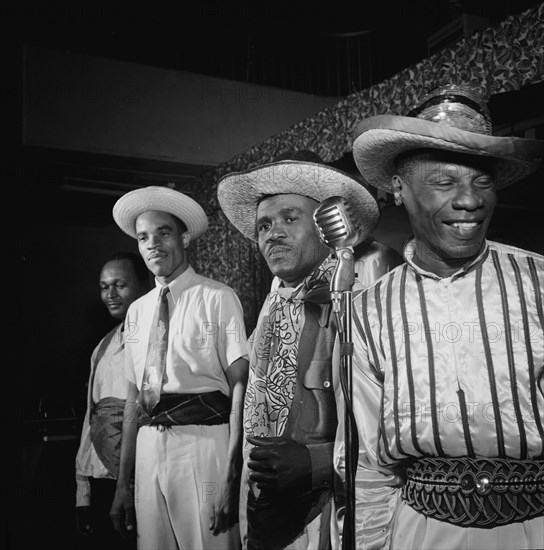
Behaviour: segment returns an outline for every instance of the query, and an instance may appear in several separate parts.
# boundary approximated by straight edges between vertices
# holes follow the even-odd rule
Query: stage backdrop
[[[519,89],[524,86],[542,81],[544,73],[544,4],[507,19],[497,26],[489,28],[459,42],[452,48],[443,50],[400,72],[391,78],[369,88],[347,96],[335,105],[255,146],[204,174],[203,180],[195,198],[204,206],[210,218],[210,230],[196,242],[191,261],[199,272],[227,283],[237,291],[244,307],[248,332],[253,329],[259,310],[270,284],[270,274],[256,246],[245,239],[228,221],[220,209],[216,196],[218,178],[227,173],[246,170],[271,161],[280,153],[297,149],[306,149],[316,152],[327,162],[332,162],[351,151],[353,129],[360,120],[369,116],[387,113],[404,114],[425,92],[439,85],[451,83],[476,85],[486,96]]]

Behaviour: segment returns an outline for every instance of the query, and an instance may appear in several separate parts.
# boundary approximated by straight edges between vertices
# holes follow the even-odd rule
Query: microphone
[[[352,289],[354,282],[354,256],[353,246],[360,241],[360,229],[353,221],[354,217],[351,207],[346,198],[339,196],[332,196],[319,203],[315,209],[313,216],[321,241],[327,246],[335,250],[338,261],[336,268],[331,280],[331,292],[333,296],[333,302],[338,298],[338,294]]]
[[[352,312],[351,293],[355,278],[354,271],[354,246],[360,241],[362,230],[354,221],[354,215],[347,200],[339,196],[333,196],[324,200],[315,207],[313,216],[321,241],[327,246],[335,250],[338,261],[330,283],[332,308],[338,320],[338,331],[341,345],[340,349],[341,357],[340,380],[345,400],[345,454],[346,476],[346,507],[343,530],[342,549],[352,550],[355,540],[355,473],[357,466],[357,461],[353,454],[358,448],[358,437],[357,426],[352,408],[352,361],[353,345],[351,339]]]
[[[358,243],[360,232],[359,228],[353,221],[354,215],[351,207],[346,198],[339,196],[335,196],[322,200],[315,209],[313,217],[321,239],[324,244],[332,248],[337,249],[351,247]]]

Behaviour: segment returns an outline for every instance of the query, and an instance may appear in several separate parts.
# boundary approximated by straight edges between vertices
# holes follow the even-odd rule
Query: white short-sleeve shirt
[[[231,393],[224,373],[237,358],[247,358],[247,341],[241,303],[233,289],[226,285],[198,274],[190,266],[168,285],[169,325],[168,348],[162,393],[201,393],[219,390],[227,396]],[[155,288],[131,304],[125,320],[125,376],[140,389],[144,368],[151,325],[161,286],[157,281]]]

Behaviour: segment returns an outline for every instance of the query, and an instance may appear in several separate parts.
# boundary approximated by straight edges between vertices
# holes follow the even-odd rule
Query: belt
[[[410,463],[406,470],[406,481],[402,489],[402,499],[415,510],[429,517],[463,527],[491,528],[544,516],[544,461],[490,458],[443,458],[434,457],[418,459]]]

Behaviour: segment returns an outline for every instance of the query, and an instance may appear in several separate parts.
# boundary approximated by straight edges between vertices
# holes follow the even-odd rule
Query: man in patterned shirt
[[[218,199],[229,221],[249,239],[257,243],[275,279],[261,310],[256,329],[250,339],[250,372],[244,406],[244,429],[246,438],[240,507],[241,536],[243,549],[322,549],[331,547],[330,518],[333,489],[333,450],[337,427],[333,362],[332,355],[337,332],[331,309],[330,280],[337,264],[332,250],[320,242],[313,217],[314,211],[320,201],[333,196],[344,197],[356,213],[360,226],[360,242],[370,237],[378,221],[378,206],[372,196],[358,180],[344,172],[327,166],[317,155],[308,151],[299,151],[248,172],[229,174],[218,183]],[[373,259],[374,279],[388,271],[396,257],[384,247]]]
[[[407,117],[383,115],[361,121],[352,149],[358,169],[370,184],[394,194],[397,205],[404,204],[414,232],[404,248],[404,262],[356,298],[355,304],[353,392],[354,410],[358,425],[360,456],[356,485],[358,547],[406,549],[488,548],[515,549],[542,548],[544,539],[544,503],[542,487],[544,472],[544,420],[543,415],[544,323],[543,304],[544,258],[536,253],[486,240],[486,233],[496,202],[497,190],[523,178],[536,168],[544,152],[543,141],[493,136],[488,108],[475,89],[451,85],[431,92]]]

